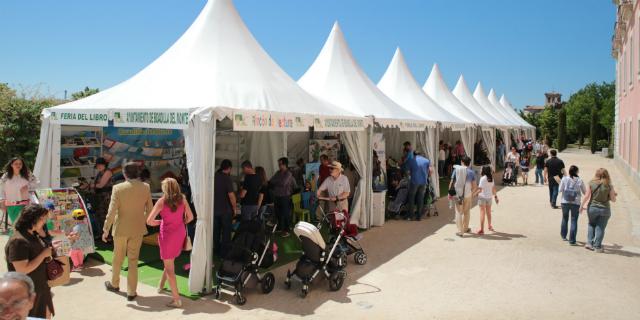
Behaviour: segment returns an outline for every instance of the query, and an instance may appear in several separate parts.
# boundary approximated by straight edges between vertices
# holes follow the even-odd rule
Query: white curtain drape
[[[287,134],[287,157],[292,161],[296,161],[301,158],[305,161],[305,163],[309,162],[309,144],[310,136],[309,132],[292,132]]]
[[[476,128],[472,127],[468,127],[461,131],[460,130],[461,140],[467,156],[471,157],[471,162],[473,165],[474,157],[474,144],[476,140]]]
[[[408,131],[402,131],[398,128],[382,128],[382,132],[384,136],[386,144],[386,150],[385,150],[387,157],[390,157],[396,160],[400,160],[403,155],[403,143],[408,140],[413,146],[417,147],[416,135],[412,132]]]
[[[356,187],[352,205],[351,222],[362,228],[366,228],[370,227],[371,219],[370,215],[371,213],[372,181],[371,163],[372,161],[372,138],[373,128],[369,127],[364,131],[343,132],[340,136],[341,141],[345,148],[360,179]]]
[[[427,128],[426,127],[425,131],[416,132],[416,146],[417,150],[423,152],[430,161],[430,165],[433,173],[429,180],[431,185],[434,189],[436,196],[439,197],[439,177],[437,167],[438,156],[438,152],[439,131],[437,127]]]
[[[244,134],[247,147],[247,151],[246,158],[252,162],[253,166],[264,166],[268,179],[277,171],[278,167],[277,161],[278,159],[287,155],[286,148],[287,147],[285,138],[286,132],[245,132]],[[291,161],[290,165],[295,164],[295,159],[290,159]]]
[[[508,153],[511,147],[511,136],[509,130],[510,129],[500,129],[503,137],[503,141],[505,144],[505,151],[503,155],[504,156]]]
[[[61,132],[61,124],[52,123],[50,119],[50,112],[45,110],[42,115],[42,121],[39,139],[39,144],[37,152],[36,161],[34,166],[33,173],[39,180],[42,187],[59,188],[60,186],[60,154]]]
[[[491,128],[489,129],[482,129],[481,131],[483,140],[488,151],[488,154],[491,165],[492,170],[495,171],[496,157],[496,136],[495,129]]]
[[[197,214],[196,230],[191,253],[191,267],[189,275],[189,289],[191,293],[206,292],[211,289],[213,282],[212,276],[213,266],[213,199],[214,189],[215,157],[216,123],[212,109],[192,115],[188,127],[185,131],[185,150],[187,157],[187,165],[194,203]]]

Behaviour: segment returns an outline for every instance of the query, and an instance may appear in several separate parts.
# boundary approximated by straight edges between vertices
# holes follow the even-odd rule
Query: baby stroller
[[[350,217],[347,211],[334,211],[329,214],[325,214],[323,209],[320,206],[323,217],[321,221],[318,224],[317,228],[321,229],[323,224],[326,224],[329,228],[331,236],[330,243],[333,243],[338,235],[342,235],[341,236],[337,250],[345,253],[348,256],[353,254],[355,263],[359,265],[363,265],[366,264],[368,258],[359,241],[362,237],[362,235],[358,233],[358,229],[356,225],[350,223]]]
[[[331,242],[327,245],[324,240],[317,227],[304,221],[296,223],[293,231],[302,243],[303,254],[299,259],[293,271],[288,270],[285,282],[287,289],[291,289],[292,279],[302,282],[301,295],[304,299],[309,291],[309,285],[319,274],[329,280],[329,287],[331,291],[338,291],[342,286],[347,275],[344,269],[346,265],[346,253],[337,249],[340,243],[342,236],[342,232]]]
[[[262,274],[258,271],[262,268],[267,268],[273,265],[277,257],[277,246],[272,239],[272,235],[277,225],[273,225],[272,229],[265,229],[262,223],[254,219],[249,221],[242,221],[234,235],[229,253],[224,258],[221,263],[220,269],[216,273],[217,284],[213,292],[216,299],[219,299],[222,292],[225,291],[234,294],[237,305],[244,305],[246,302],[246,298],[243,294],[243,290],[252,276],[255,276],[261,287],[261,291],[265,294],[269,293],[273,290],[275,282],[275,277],[270,271]]]
[[[387,218],[393,218],[398,219],[401,217],[407,203],[409,190],[409,177],[404,177],[398,184],[396,187],[396,195],[390,198],[390,202],[387,208]]]
[[[425,206],[427,210],[426,216],[429,217],[433,211],[433,216],[438,216],[439,214],[436,207],[435,203],[437,199],[435,195],[435,192],[433,187],[430,182],[427,185],[427,190],[425,198]]]
[[[515,162],[511,161],[507,162],[505,162],[505,168],[503,173],[502,180],[503,185],[517,185],[517,166]]]

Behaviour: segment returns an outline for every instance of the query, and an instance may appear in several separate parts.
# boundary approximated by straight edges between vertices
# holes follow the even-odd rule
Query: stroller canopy
[[[305,237],[309,239],[316,244],[323,250],[325,250],[326,245],[324,240],[318,228],[312,224],[302,221],[297,223],[294,229],[294,233],[299,237]]]

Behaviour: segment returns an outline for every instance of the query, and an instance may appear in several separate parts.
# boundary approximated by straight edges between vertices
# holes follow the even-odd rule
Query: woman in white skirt
[[[496,203],[498,203],[498,199],[495,185],[493,179],[491,166],[486,165],[482,167],[481,176],[476,194],[478,197],[478,204],[480,208],[480,227],[476,234],[483,235],[484,231],[485,215],[488,223],[488,228],[490,231],[494,231],[492,224],[491,215],[492,198],[495,198]]]

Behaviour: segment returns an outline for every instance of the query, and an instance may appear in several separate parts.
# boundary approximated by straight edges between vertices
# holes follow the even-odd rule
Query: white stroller
[[[296,267],[293,271],[288,270],[285,284],[288,289],[291,288],[291,280],[293,279],[302,282],[301,295],[304,299],[309,291],[309,284],[321,273],[329,282],[329,286],[331,291],[338,291],[342,286],[346,277],[346,253],[341,250],[336,250],[340,242],[343,232],[338,233],[337,237],[327,246],[318,228],[307,222],[301,221],[295,225],[294,232],[300,240],[302,244],[303,254],[297,262]]]

